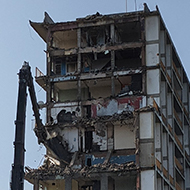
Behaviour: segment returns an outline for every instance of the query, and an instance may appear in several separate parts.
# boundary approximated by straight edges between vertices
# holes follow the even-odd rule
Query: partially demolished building
[[[55,23],[46,12],[43,23],[30,22],[31,25],[47,45],[47,72],[45,76],[39,69],[36,69],[36,81],[46,92],[47,122],[45,126],[49,138],[53,143],[51,149],[47,149],[47,154],[43,165],[36,169],[26,168],[25,178],[34,185],[34,190],[58,190],[148,190],[185,190],[190,189],[190,129],[189,112],[190,106],[189,81],[158,9],[151,12],[145,3],[143,11],[105,15],[99,13],[67,22]]]

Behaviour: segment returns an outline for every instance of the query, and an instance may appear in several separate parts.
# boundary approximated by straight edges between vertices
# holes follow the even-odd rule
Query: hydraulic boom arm
[[[43,143],[46,148],[53,153],[55,157],[67,165],[70,161],[70,155],[68,151],[62,142],[62,140],[59,136],[48,138],[47,137],[47,133],[43,124],[40,118],[39,108],[37,102],[37,100],[34,87],[32,75],[31,73],[29,64],[25,61],[22,67],[19,72],[19,88],[18,95],[17,110],[17,114],[15,123],[16,127],[14,147],[14,162],[12,167],[11,190],[23,190],[24,184],[24,154],[25,150],[24,146],[25,136],[25,118],[26,110],[27,90],[27,86],[28,88],[32,104],[32,107],[34,114],[36,122],[36,125],[34,129],[35,133],[38,138],[38,143]]]
[[[17,110],[17,114],[15,123],[16,127],[15,137],[14,148],[14,162],[12,168],[11,190],[23,190],[24,184],[24,154],[25,150],[24,146],[25,136],[25,119],[26,109],[27,91],[27,87],[29,88],[29,92],[31,99],[32,105],[37,127],[35,129],[36,135],[41,137],[40,138],[42,143],[45,140],[47,135],[41,120],[40,117],[37,101],[34,88],[33,79],[31,73],[29,64],[25,61],[22,67],[19,72],[19,89],[18,93]]]

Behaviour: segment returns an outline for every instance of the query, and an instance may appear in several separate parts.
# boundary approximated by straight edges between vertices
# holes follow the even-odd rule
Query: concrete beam
[[[144,45],[143,44],[142,42],[129,42],[127,43],[123,43],[118,45],[110,46],[105,45],[96,47],[91,47],[79,48],[79,53],[89,53],[94,52],[98,53],[103,52],[107,50],[112,51],[120,49],[136,48],[140,48]]]

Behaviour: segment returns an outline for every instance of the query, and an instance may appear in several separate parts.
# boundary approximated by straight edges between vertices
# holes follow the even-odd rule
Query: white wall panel
[[[153,137],[153,113],[151,112],[141,112],[140,115],[140,139],[154,138]]]
[[[160,92],[160,87],[159,83],[160,79],[160,73],[159,69],[156,69],[152,70],[148,70],[147,73],[147,94],[151,94],[151,95],[155,94],[159,94]]]
[[[135,131],[133,127],[134,126],[128,126],[130,125],[126,126],[122,125],[124,126],[116,125],[118,126],[114,126],[114,145],[115,149],[120,149],[135,148]]]
[[[159,62],[159,44],[148,44],[150,45],[146,45],[146,65],[149,66],[154,66],[158,64]]]
[[[146,37],[146,41],[158,40],[159,38],[159,17],[157,16],[152,16],[150,17],[146,17],[145,22]]]
[[[76,128],[65,128],[63,131],[62,137],[63,135],[63,140],[65,140],[68,144],[68,149],[71,153],[72,152],[78,151],[78,141],[79,143],[78,138],[78,129]]]
[[[141,171],[141,190],[154,190],[155,188],[155,174],[154,170],[147,170],[145,171]]]

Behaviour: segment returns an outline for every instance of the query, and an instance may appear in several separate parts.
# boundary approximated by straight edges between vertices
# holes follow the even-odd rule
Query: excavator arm
[[[68,163],[70,159],[70,156],[67,150],[66,150],[59,137],[56,137],[47,139],[47,132],[44,125],[43,126],[42,121],[40,118],[39,107],[38,105],[34,87],[32,74],[31,73],[29,63],[25,62],[24,63],[22,67],[19,72],[19,85],[17,105],[17,114],[15,124],[16,129],[15,133],[14,150],[14,162],[12,166],[11,189],[12,190],[23,190],[24,186],[24,154],[25,150],[24,146],[25,136],[25,120],[26,112],[27,90],[27,86],[32,103],[32,107],[34,114],[36,122],[36,125],[34,129],[35,133],[38,138],[38,143],[43,143],[47,149],[53,153],[56,157],[65,163]]]
[[[26,75],[24,66],[23,66],[19,73],[19,88],[18,93],[17,110],[17,114],[15,123],[16,127],[15,135],[14,148],[15,146],[14,153],[14,163],[12,167],[12,173],[11,186],[11,190],[23,190],[24,180],[24,170],[23,172],[24,164],[24,156],[25,148],[24,150],[25,131],[25,121],[26,105],[27,95],[26,90],[27,88]]]

